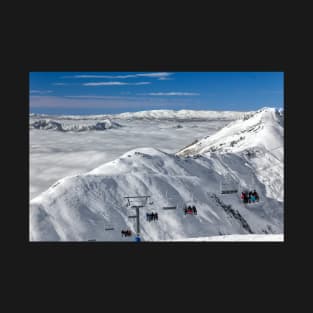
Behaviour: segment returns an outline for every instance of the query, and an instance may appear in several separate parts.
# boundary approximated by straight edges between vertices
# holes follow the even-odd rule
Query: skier
[[[244,192],[242,192],[241,196],[241,200],[242,198],[244,203],[248,203],[248,197],[246,193]]]
[[[196,215],[197,215],[197,211],[195,206],[193,206],[192,209],[193,209],[193,213]]]
[[[257,192],[255,191],[257,190],[254,190],[253,194],[255,197],[255,199],[258,203],[259,199],[259,196]]]
[[[158,220],[158,213],[155,213],[155,219]]]

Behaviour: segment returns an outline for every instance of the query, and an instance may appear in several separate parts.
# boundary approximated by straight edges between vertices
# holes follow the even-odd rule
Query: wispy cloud
[[[173,73],[164,72],[161,72],[157,73],[149,73],[137,74],[137,76],[142,77],[149,77],[158,78],[160,80],[164,80],[173,74]]]
[[[144,85],[151,84],[151,82],[142,82],[132,83],[124,82],[112,81],[110,82],[90,82],[84,83],[81,85],[86,86],[113,86],[130,85]]]
[[[59,83],[53,83],[51,84],[57,86],[61,86],[70,85],[67,83],[61,83],[57,82]]]
[[[51,93],[54,91],[50,90],[30,90],[30,93],[33,94],[46,94]]]
[[[173,80],[173,78],[165,77],[161,77],[157,80]]]
[[[119,79],[123,79],[137,77],[136,75],[76,75],[72,76],[65,76],[61,78],[100,78]]]
[[[156,78],[159,80],[167,80],[171,79],[168,77],[172,75],[175,73],[161,72],[157,72],[153,73],[141,73],[137,74],[119,75],[81,75],[65,76],[61,77],[64,78],[97,78],[102,79],[100,78],[115,79],[121,79],[134,78],[147,77],[152,78]]]
[[[89,95],[67,95],[69,96],[64,96],[65,98],[88,99],[123,99],[123,96],[105,96]]]
[[[200,95],[199,93],[185,92],[152,92],[150,93],[144,93],[138,94],[138,95],[161,96],[196,96]]]

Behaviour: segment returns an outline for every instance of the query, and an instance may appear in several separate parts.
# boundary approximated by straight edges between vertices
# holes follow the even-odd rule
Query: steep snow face
[[[81,125],[77,124],[65,125],[56,121],[49,119],[40,119],[34,121],[30,123],[30,129],[50,130],[65,131],[79,132],[83,131],[96,130],[105,130],[107,129],[121,127],[121,125],[108,119],[97,122],[95,124],[91,125]]]
[[[231,123],[216,133],[211,136],[206,137],[192,145],[185,148],[178,152],[178,155],[184,155],[203,154],[207,152],[238,152],[256,147],[262,146],[268,150],[270,150],[282,146],[283,138],[283,119],[282,115],[278,110],[271,108],[265,108],[254,113],[247,113],[242,118]]]
[[[254,168],[257,176],[266,186],[268,196],[283,201],[284,181],[283,175],[284,161],[284,134],[283,111],[272,108],[264,108],[256,112],[247,113],[242,119],[233,122],[211,136],[208,136],[199,141],[188,146],[178,152],[177,155],[183,156],[192,155],[209,155],[212,153],[235,153],[246,159],[247,166]]]
[[[182,157],[169,154],[153,148],[141,148],[127,152],[119,158],[84,174],[61,179],[46,191],[31,201],[30,206],[30,241],[85,241],[94,239],[98,241],[133,241],[134,237],[121,237],[121,229],[129,229],[135,232],[134,220],[127,217],[136,213],[126,205],[125,196],[150,195],[152,200],[140,212],[142,240],[149,241],[231,234],[272,233],[283,233],[283,203],[266,196],[266,187],[256,176],[253,168],[246,166],[246,160],[235,154],[215,154],[210,156]],[[228,175],[248,188],[254,188],[258,191],[261,201],[254,205],[243,204],[239,197],[239,193],[220,195],[220,184]],[[197,215],[185,215],[183,209],[184,205],[195,205],[198,211]],[[159,216],[158,221],[148,222],[145,217],[146,212],[157,212]],[[177,206],[176,210],[162,210],[166,206]],[[115,229],[110,231],[104,229],[109,226]]]

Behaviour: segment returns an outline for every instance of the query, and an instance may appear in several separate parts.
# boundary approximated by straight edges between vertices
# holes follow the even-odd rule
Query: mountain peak
[[[283,137],[283,117],[277,109],[265,107],[255,112],[248,112],[240,119],[232,122],[211,136],[206,137],[187,147],[179,151],[177,154],[182,156],[198,154],[203,154],[209,152],[238,152],[255,147],[264,147],[270,150],[275,146],[281,145]]]

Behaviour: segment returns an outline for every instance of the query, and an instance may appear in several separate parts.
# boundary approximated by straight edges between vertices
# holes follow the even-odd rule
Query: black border
[[[4,291],[12,291],[11,308],[14,304],[31,305],[34,310],[41,299],[44,306],[58,310],[66,306],[71,309],[75,306],[89,311],[97,304],[101,310],[123,306],[129,311],[136,307],[136,299],[150,302],[149,308],[187,309],[194,311],[202,304],[201,309],[212,311],[213,304],[219,311],[227,306],[231,309],[265,311],[271,308],[280,308],[298,295],[295,288],[300,291],[303,284],[301,280],[308,272],[302,271],[306,259],[302,258],[304,220],[311,206],[296,195],[303,193],[303,182],[299,175],[306,176],[306,170],[299,169],[304,153],[299,153],[299,144],[304,151],[310,138],[298,130],[309,133],[310,121],[305,122],[308,98],[304,94],[305,85],[301,70],[306,71],[309,63],[304,60],[307,41],[305,7],[300,10],[293,4],[292,14],[288,14],[288,4],[275,8],[274,4],[247,4],[242,8],[236,3],[232,5],[226,4],[218,11],[211,2],[203,7],[180,3],[173,9],[161,3],[136,6],[132,1],[127,8],[126,2],[113,8],[107,4],[97,7],[76,3],[70,6],[45,3],[29,10],[30,4],[14,6],[13,10],[4,10],[8,19],[4,21],[3,61],[8,69],[4,91],[8,93],[6,101],[2,107],[4,111],[3,122],[7,124],[3,133],[4,157],[3,168],[6,172],[3,195],[4,202],[3,213],[9,215],[1,224],[8,228],[3,241],[9,251],[2,257],[9,260],[10,269],[3,267],[10,277]],[[28,243],[28,224],[29,191],[28,88],[28,72],[33,71],[59,70],[70,71],[83,70],[157,71],[202,70],[273,71],[277,70],[285,72],[285,149],[285,166],[288,170],[288,184],[285,176],[285,208],[288,213],[285,220],[288,232],[284,244],[258,243],[207,245],[157,245],[111,246],[101,247],[94,243],[83,246],[71,245],[53,246],[32,245]],[[298,282],[291,281],[299,276]],[[298,24],[297,15],[302,19]],[[192,295],[187,294],[191,287]]]
[[[32,71],[181,71],[280,71],[285,72],[285,143],[290,140],[290,135],[287,131],[290,116],[294,115],[288,104],[292,99],[289,84],[294,85],[296,79],[292,72],[285,47],[277,45],[276,39],[264,46],[264,41],[243,43],[234,39],[227,40],[223,38],[225,44],[214,42],[207,47],[186,39],[182,42],[156,42],[162,47],[156,50],[150,42],[143,42],[136,47],[137,42],[124,42],[111,48],[109,43],[103,46],[89,46],[90,41],[78,40],[73,42],[67,38],[62,42],[40,40],[35,44],[31,42],[12,53],[10,68],[10,116],[15,117],[18,113],[18,126],[14,134],[10,134],[7,144],[10,148],[9,158],[13,165],[9,168],[8,191],[6,198],[13,199],[13,209],[6,211],[13,215],[8,220],[8,227],[14,221],[14,232],[8,231],[11,236],[16,236],[15,242],[21,243],[22,252],[21,259],[26,258],[26,263],[34,268],[45,269],[44,263],[50,269],[54,267],[72,266],[79,271],[78,263],[83,268],[102,268],[103,264],[108,264],[114,268],[119,267],[124,274],[138,262],[144,267],[146,263],[156,265],[170,275],[170,271],[176,272],[176,279],[182,273],[186,273],[186,264],[195,264],[198,268],[202,266],[205,274],[208,269],[207,261],[214,268],[222,268],[229,274],[231,268],[238,268],[257,276],[264,263],[268,269],[270,259],[276,264],[274,268],[278,271],[282,270],[287,250],[292,244],[293,236],[289,236],[293,212],[287,209],[287,156],[285,159],[285,241],[276,243],[272,242],[207,242],[153,243],[136,245],[132,243],[109,243],[91,242],[74,244],[66,243],[30,243],[28,230],[29,190],[29,165],[28,94],[29,90],[28,73]],[[8,120],[9,125],[7,129],[11,129],[12,120]],[[292,152],[288,150],[288,163]],[[20,143],[12,147],[12,141]],[[175,263],[175,268],[167,266]],[[17,187],[20,192],[16,194]],[[124,265],[127,259],[128,265]]]

